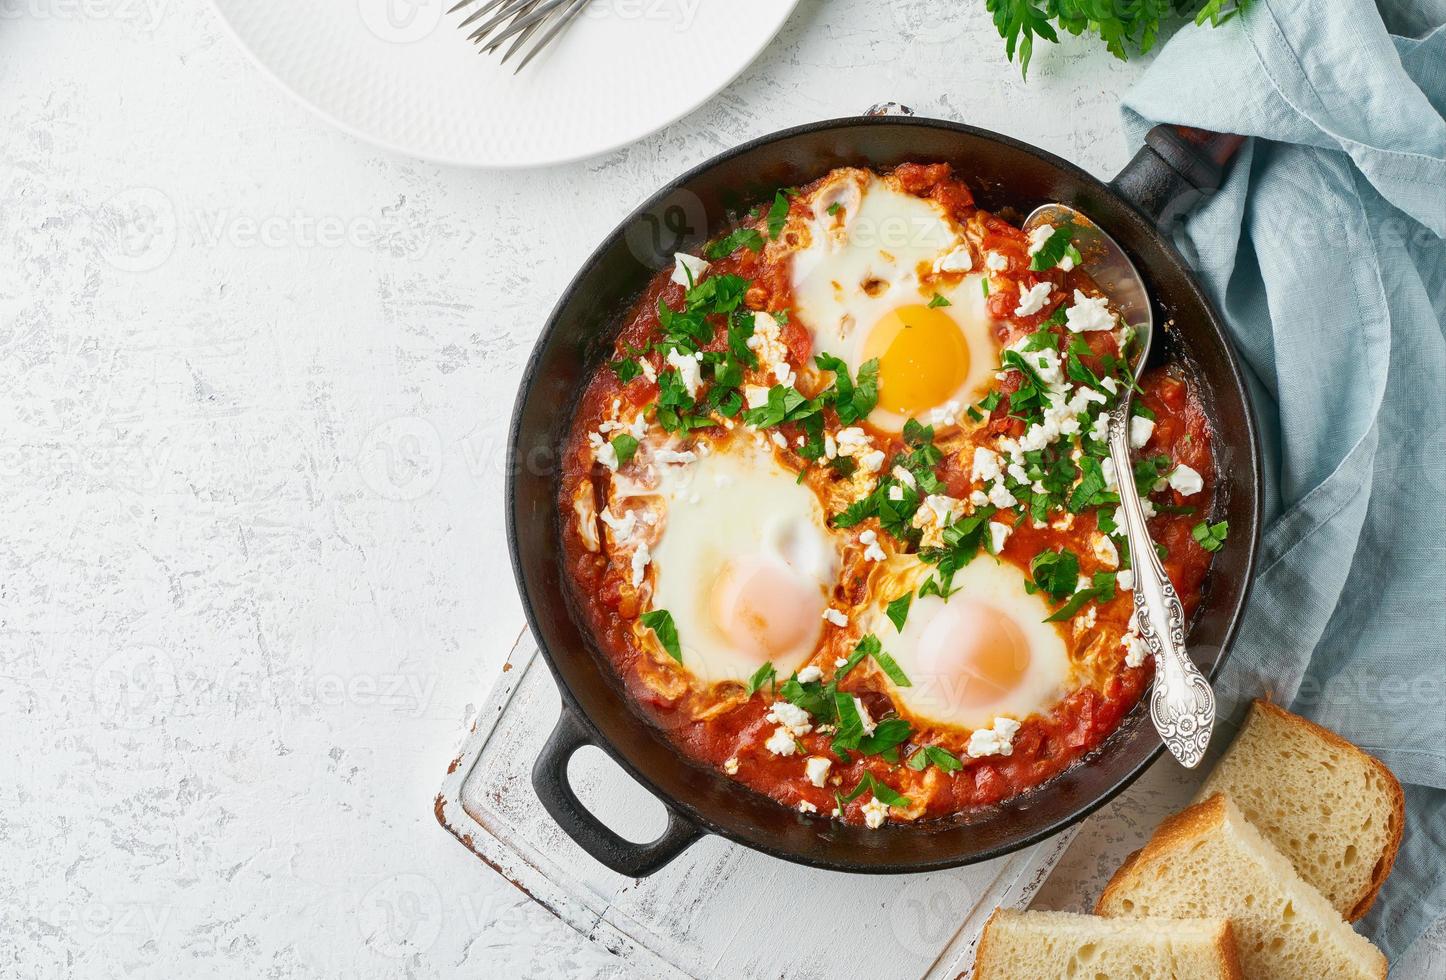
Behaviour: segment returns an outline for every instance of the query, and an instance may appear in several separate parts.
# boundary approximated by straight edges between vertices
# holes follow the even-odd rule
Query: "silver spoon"
[[[1203,758],[1215,724],[1215,697],[1209,682],[1186,655],[1184,610],[1177,593],[1164,570],[1148,528],[1134,479],[1128,438],[1133,390],[1126,388],[1109,414],[1108,442],[1116,473],[1134,574],[1134,608],[1138,634],[1154,656],[1156,671],[1149,704],[1151,717],[1166,747],[1184,767],[1195,768]],[[1133,371],[1137,380],[1145,368],[1153,337],[1153,314],[1146,285],[1131,260],[1112,238],[1077,210],[1062,204],[1048,204],[1035,209],[1023,225],[1026,233],[1042,225],[1074,225],[1074,243],[1082,255],[1083,266],[1125,321],[1135,328]]]

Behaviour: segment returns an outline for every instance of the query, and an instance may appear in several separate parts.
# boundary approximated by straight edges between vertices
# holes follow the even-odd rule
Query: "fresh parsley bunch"
[[[1011,61],[1018,54],[1022,73],[1026,76],[1036,36],[1052,43],[1059,41],[1056,27],[1078,37],[1087,30],[1098,35],[1117,58],[1127,61],[1131,54],[1144,54],[1153,48],[1165,21],[1193,13],[1196,25],[1220,26],[1245,9],[1251,0],[985,0],[985,4],[1006,44],[1006,52]]]

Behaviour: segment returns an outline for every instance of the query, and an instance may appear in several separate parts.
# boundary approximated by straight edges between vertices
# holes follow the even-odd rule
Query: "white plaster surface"
[[[501,536],[502,441],[521,366],[554,296],[595,243],[654,186],[725,147],[786,125],[855,112],[886,98],[1026,138],[1105,176],[1125,161],[1115,104],[1138,70],[1076,40],[1037,54],[1031,82],[1021,83],[978,0],[806,0],[766,55],[703,109],[646,141],[598,160],[543,171],[499,174],[443,168],[384,153],[331,129],[262,76],[199,0],[0,0],[0,496],[6,513],[0,544],[0,977],[611,976],[615,962],[459,847],[434,821],[431,805],[444,769],[522,624]]]

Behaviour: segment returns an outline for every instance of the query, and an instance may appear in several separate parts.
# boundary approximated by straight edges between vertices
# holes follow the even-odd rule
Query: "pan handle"
[[[1169,232],[1175,222],[1221,186],[1228,165],[1245,141],[1244,136],[1211,132],[1183,126],[1157,125],[1147,133],[1144,145],[1112,182],[1113,188],[1152,219],[1161,230]]]
[[[585,808],[570,785],[567,769],[569,759],[581,748],[594,743],[571,707],[564,703],[557,724],[534,765],[532,776],[533,787],[541,803],[554,820],[584,851],[611,870],[637,879],[653,874],[675,858],[704,835],[703,830],[668,806],[668,824],[662,835],[652,842],[639,844],[627,840],[610,829]]]

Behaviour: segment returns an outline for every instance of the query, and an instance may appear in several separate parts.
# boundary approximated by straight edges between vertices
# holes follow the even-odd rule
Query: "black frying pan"
[[[1230,522],[1230,543],[1217,557],[1189,637],[1191,657],[1213,679],[1224,658],[1246,598],[1258,539],[1260,480],[1256,434],[1245,385],[1220,319],[1164,230],[1202,195],[1218,188],[1222,169],[1241,139],[1159,126],[1114,182],[1106,184],[1065,160],[1008,137],[956,123],[913,118],[865,117],[815,123],[766,136],[722,154],[670,183],[629,216],[590,257],[554,308],[527,367],[512,421],[507,502],[508,537],[515,574],[530,627],[561,691],[562,715],[534,767],[533,786],[550,815],[589,855],[629,877],[653,873],[705,834],[714,833],[777,857],[813,866],[852,872],[899,873],[941,869],[981,861],[1027,846],[1086,816],[1122,790],[1159,756],[1162,746],[1142,700],[1098,750],[1051,781],[1003,804],[943,821],[870,830],[803,816],[679,755],[662,733],[631,708],[613,671],[580,626],[562,577],[557,463],[576,399],[592,373],[610,353],[622,315],[655,272],[670,265],[676,251],[692,251],[750,205],[772,197],[776,187],[802,185],[841,165],[886,169],[907,161],[952,163],[985,209],[1027,212],[1040,203],[1059,200],[1083,211],[1120,242],[1147,278],[1163,329],[1152,356],[1178,360],[1197,377],[1214,430],[1220,516]],[[634,844],[614,833],[582,806],[568,783],[567,763],[578,747],[599,745],[667,806],[668,829],[652,843]]]

